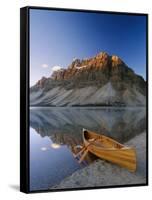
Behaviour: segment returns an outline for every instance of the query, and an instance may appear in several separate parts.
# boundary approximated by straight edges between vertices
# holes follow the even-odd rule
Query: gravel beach
[[[132,173],[125,169],[105,161],[99,159],[94,161],[93,163],[86,167],[75,172],[70,176],[65,179],[59,184],[49,189],[59,189],[87,187],[107,186],[116,185],[145,184],[146,182],[146,132],[144,132],[139,135],[138,135],[127,142],[126,144],[130,146],[135,147],[137,155],[137,168],[136,172]]]

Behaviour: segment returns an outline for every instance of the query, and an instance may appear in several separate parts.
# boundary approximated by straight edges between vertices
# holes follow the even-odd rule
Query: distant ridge
[[[126,65],[122,59],[115,55],[110,56],[105,52],[101,52],[95,56],[91,58],[85,59],[76,59],[69,65],[67,69],[61,69],[54,72],[49,78],[43,77],[34,86],[30,88],[30,105],[33,106],[98,106],[144,106],[146,103],[146,83],[144,79],[140,76],[136,74],[133,70]]]

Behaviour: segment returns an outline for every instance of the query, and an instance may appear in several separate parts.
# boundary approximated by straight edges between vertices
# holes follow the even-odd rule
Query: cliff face
[[[82,60],[76,59],[69,65],[67,69],[61,69],[55,72],[48,78],[42,77],[42,79],[37,82],[36,85],[30,88],[30,105],[39,105],[46,106],[44,105],[57,106],[69,106],[106,105],[116,105],[120,106],[125,105],[145,105],[146,83],[142,77],[135,74],[133,70],[126,65],[118,56],[111,56],[104,52],[102,52],[94,57],[87,59]]]
[[[77,79],[81,77],[83,81],[84,80],[89,81],[94,80],[98,81],[104,79],[109,79],[113,71],[119,70],[118,66],[123,65],[125,65],[124,64],[119,57],[115,56],[110,56],[106,53],[101,53],[96,56],[92,58],[88,59],[82,60],[77,59],[73,61],[71,65],[66,69],[58,71],[55,72],[52,76],[54,80],[64,80],[73,79],[73,78]],[[103,74],[99,74],[102,76],[97,76],[96,72],[100,72]]]

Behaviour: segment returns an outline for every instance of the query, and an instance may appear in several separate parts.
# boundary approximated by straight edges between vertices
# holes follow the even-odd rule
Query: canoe
[[[91,153],[102,159],[109,161],[120,166],[128,169],[129,171],[134,172],[136,169],[136,153],[134,148],[123,145],[113,139],[101,134],[98,134],[94,132],[90,131],[86,129],[83,129],[83,140],[86,151]]]

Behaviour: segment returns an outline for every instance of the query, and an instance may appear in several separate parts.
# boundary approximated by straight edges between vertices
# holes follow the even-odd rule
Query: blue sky
[[[146,72],[146,16],[125,15],[121,15],[105,13],[88,13],[76,12],[30,9],[30,86],[34,85],[42,76],[50,77],[52,71],[59,68],[59,66],[66,67],[71,63],[74,58],[86,58],[94,56],[101,51],[105,51],[111,55],[117,55],[130,67],[138,74],[142,75],[145,80]]]

